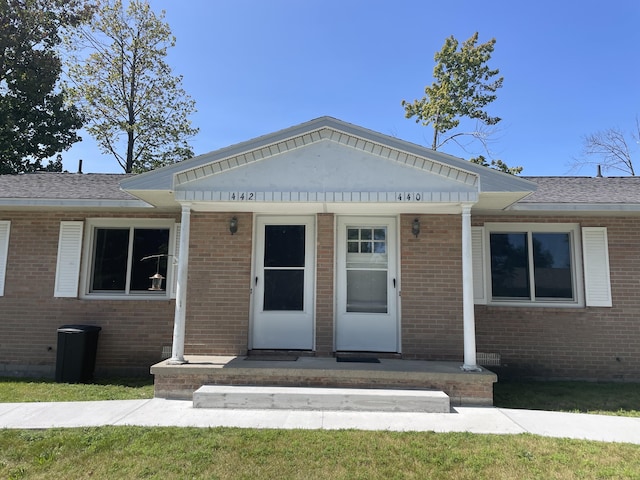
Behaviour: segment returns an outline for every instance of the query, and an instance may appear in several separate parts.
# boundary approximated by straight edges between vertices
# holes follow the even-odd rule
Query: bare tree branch
[[[603,172],[614,170],[628,175],[635,176],[632,151],[626,139],[625,134],[620,128],[610,128],[584,136],[582,140],[583,145],[582,156],[575,159],[571,166],[573,170],[578,171],[585,165],[597,165],[601,166]],[[636,131],[630,135],[637,143],[640,136],[640,123],[636,116]]]

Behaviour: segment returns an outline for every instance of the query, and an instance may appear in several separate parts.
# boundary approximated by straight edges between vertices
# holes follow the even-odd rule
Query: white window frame
[[[538,307],[585,307],[584,292],[584,279],[582,261],[581,234],[580,225],[575,223],[528,223],[518,222],[516,223],[484,223],[484,230],[485,285],[488,305]],[[535,285],[533,268],[529,271],[532,299],[494,299],[492,290],[490,237],[492,233],[527,233],[529,239],[531,233],[569,233],[572,270],[572,283],[574,298],[570,300],[563,299],[553,300],[546,299],[542,300],[535,300]],[[529,247],[529,257],[533,255],[532,249]]]
[[[84,299],[129,300],[152,300],[150,299],[165,300],[172,298],[172,294],[175,271],[172,267],[174,260],[170,257],[167,263],[167,271],[164,290],[160,292],[91,292],[91,281],[96,229],[105,228],[165,228],[169,230],[169,242],[168,251],[172,254],[175,250],[175,232],[176,224],[174,219],[147,219],[125,218],[91,218],[86,220],[86,233],[84,241],[81,283],[81,292],[80,297]]]

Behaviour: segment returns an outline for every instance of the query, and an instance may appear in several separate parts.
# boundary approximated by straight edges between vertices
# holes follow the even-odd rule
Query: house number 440
[[[423,196],[419,193],[398,193],[397,196],[397,200],[400,201],[408,202],[415,201],[421,201],[422,197]]]

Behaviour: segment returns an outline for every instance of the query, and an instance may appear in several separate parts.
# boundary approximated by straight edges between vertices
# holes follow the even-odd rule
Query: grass
[[[0,403],[21,402],[47,402],[70,401],[118,400],[133,399],[144,399],[153,397],[153,377],[140,378],[98,379],[90,384],[77,384],[57,383],[52,380],[44,379],[32,379],[0,377]]]
[[[640,417],[640,383],[602,383],[557,381],[551,382],[502,382],[495,383],[494,390],[494,404],[499,407],[508,408],[560,411]]]
[[[109,427],[94,428],[34,430],[0,430],[0,478],[12,479],[129,478],[198,478],[233,479],[256,478],[405,479],[511,479],[515,478],[540,479],[640,479],[640,445],[620,444],[540,437],[528,434],[499,436],[462,433],[288,430]],[[639,416],[640,384],[564,382],[500,382],[495,388],[495,404],[502,407],[573,411]],[[0,378],[0,402],[93,400],[151,398],[153,393],[151,379],[104,379],[88,385],[57,384],[51,381]]]
[[[266,478],[299,479],[329,478],[334,479],[485,479],[539,478],[544,479],[601,479],[640,478],[640,446],[537,437],[532,435],[501,436],[460,433],[402,433],[394,432],[277,430],[114,427],[33,431],[0,431],[0,477],[9,479],[130,478],[202,478],[233,479]]]

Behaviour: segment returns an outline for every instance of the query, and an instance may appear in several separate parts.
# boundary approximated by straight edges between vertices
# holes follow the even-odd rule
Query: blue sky
[[[174,74],[184,75],[183,87],[196,102],[197,112],[191,119],[200,132],[191,142],[197,155],[327,115],[427,147],[431,144],[432,129],[405,118],[401,101],[422,98],[425,86],[433,82],[434,52],[439,51],[450,34],[462,42],[478,30],[480,43],[495,37],[497,41],[490,65],[504,76],[504,85],[489,111],[503,119],[491,145],[495,158],[524,167],[523,175],[567,175],[574,158],[580,155],[583,135],[616,126],[630,132],[640,111],[640,2],[636,0],[603,0],[518,2],[514,0],[437,2],[426,0],[252,0],[149,0],[155,12],[162,10],[178,42],[168,55]],[[64,168],[75,172],[81,157],[84,172],[122,172],[115,159],[102,154],[85,131],[82,141],[63,154]],[[439,151],[466,158],[483,152],[476,147],[468,152],[445,146]],[[594,175],[587,167],[579,174]]]

